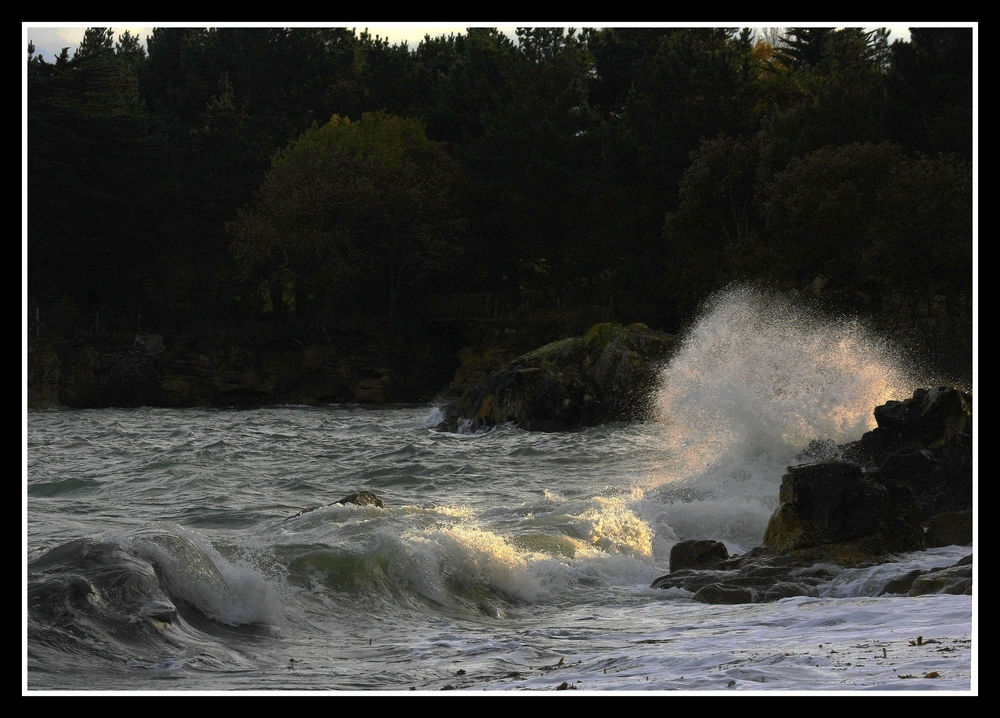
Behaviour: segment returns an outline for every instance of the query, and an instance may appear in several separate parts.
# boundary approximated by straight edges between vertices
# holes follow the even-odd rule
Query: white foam
[[[681,539],[716,537],[754,546],[762,537],[769,515],[777,505],[777,489],[788,465],[797,463],[795,457],[811,440],[827,438],[839,444],[854,440],[875,426],[873,409],[890,399],[906,399],[919,384],[901,353],[865,327],[859,320],[829,318],[788,298],[742,285],[718,293],[705,305],[700,318],[683,339],[676,355],[664,370],[658,402],[659,421],[672,459],[642,480],[644,489],[659,487],[668,507],[669,521]]]

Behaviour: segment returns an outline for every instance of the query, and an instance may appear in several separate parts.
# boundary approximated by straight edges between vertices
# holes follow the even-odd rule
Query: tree
[[[892,140],[926,153],[949,152],[971,160],[973,154],[973,37],[971,28],[912,28],[910,43],[896,42],[891,47],[891,67],[888,75],[889,125]]]
[[[62,294],[109,314],[112,306],[123,316],[133,312],[130,306],[139,303],[153,254],[148,226],[156,223],[160,194],[151,179],[162,157],[160,139],[149,122],[139,92],[134,51],[130,62],[115,53],[109,28],[90,28],[72,60],[65,51],[54,64],[28,62],[28,188],[30,200],[28,208],[29,286],[34,297],[46,296],[57,302]]]
[[[374,112],[355,122],[335,115],[328,124],[308,130],[276,156],[253,201],[230,225],[232,253],[245,278],[265,290],[265,306],[280,316],[296,315],[316,328],[324,329],[328,320],[349,315],[372,317],[380,314],[391,324],[403,297],[410,296],[447,267],[459,252],[457,237],[462,225],[456,208],[454,190],[459,168],[436,143],[429,140],[420,121]]]
[[[780,171],[794,157],[802,157],[825,146],[862,142],[878,143],[886,139],[886,75],[889,52],[887,42],[888,32],[884,29],[867,31],[856,27],[841,28],[790,28],[785,35],[786,45],[773,50],[766,66],[759,112],[764,133],[762,151],[764,164],[770,173]]]
[[[84,36],[74,56],[74,59],[84,59],[90,57],[109,56],[114,54],[114,33],[112,28],[100,28],[92,27],[85,30]]]
[[[892,317],[893,307],[925,302],[948,306],[949,320],[916,321],[929,358],[947,369],[968,375],[972,333],[971,292],[973,276],[973,190],[971,162],[951,155],[911,156],[902,147],[886,142],[827,147],[792,162],[763,189],[766,239],[756,256],[770,269],[768,276],[785,285],[802,287],[820,274],[830,282],[824,294],[839,293],[857,310],[877,309],[890,326],[916,328],[903,316]]]
[[[140,42],[138,36],[133,35],[126,29],[120,36],[115,46],[115,57],[122,63],[128,66],[137,74],[139,73],[146,60],[146,52]]]
[[[758,144],[755,140],[739,141],[726,135],[703,141],[682,179],[679,192],[681,202],[677,211],[667,215],[663,234],[667,255],[666,270],[663,279],[681,317],[690,316],[705,297],[736,279],[754,278],[759,269],[754,262],[760,230],[757,194]]]

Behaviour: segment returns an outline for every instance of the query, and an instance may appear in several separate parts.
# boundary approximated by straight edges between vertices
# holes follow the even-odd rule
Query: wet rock
[[[900,595],[907,594],[913,585],[914,581],[926,572],[919,569],[913,569],[903,575],[888,581],[878,595],[889,594],[898,594]]]
[[[909,400],[888,402],[874,410],[879,426],[858,441],[839,447],[841,458],[790,468],[782,481],[779,497],[782,504],[769,521],[762,547],[776,553],[818,551],[828,559],[846,565],[894,552],[971,541],[972,471],[972,395],[953,388],[918,389]]]
[[[768,556],[759,558],[746,555],[742,557],[727,560],[725,569],[697,569],[685,568],[658,578],[652,584],[652,588],[679,588],[694,594],[694,599],[705,603],[726,604],[769,602],[793,596],[818,596],[816,587],[832,579],[833,575],[821,567],[810,565],[799,565],[785,557]]]
[[[670,550],[670,572],[688,568],[698,569],[711,568],[718,568],[730,558],[728,551],[722,542],[711,540],[690,540],[677,543]]]
[[[779,493],[781,505],[771,517],[762,544],[739,557],[700,563],[697,556],[677,571],[671,556],[672,572],[653,581],[653,588],[681,588],[694,594],[697,600],[712,603],[764,602],[799,595],[816,595],[817,587],[830,580],[839,567],[875,566],[896,552],[951,545],[972,545],[972,396],[965,392],[945,387],[917,390],[910,400],[889,403],[875,409],[879,427],[850,444],[830,448],[829,442],[814,442],[807,457],[836,456],[790,468],[784,476]],[[888,580],[879,594],[917,595],[928,593],[970,594],[972,589],[972,555],[950,567],[928,571],[914,570]],[[712,542],[689,541],[691,547]]]
[[[771,602],[791,597],[802,596],[807,596],[816,597],[818,593],[815,587],[807,584],[795,581],[776,581],[764,589],[763,594],[758,602]]]
[[[880,545],[891,539],[885,536],[893,526],[891,503],[885,487],[866,478],[859,465],[839,459],[789,468],[782,480],[779,496],[781,505],[769,521],[762,544],[766,548],[782,553],[871,537]],[[894,548],[901,549],[921,547],[917,527],[912,527],[909,543]],[[892,541],[899,536],[892,532]]]
[[[754,592],[748,588],[718,583],[712,583],[702,588],[696,592],[694,599],[699,602],[711,604],[735,604],[754,603]]]
[[[967,447],[971,452],[972,406],[972,394],[953,387],[940,386],[932,389],[918,388],[911,398],[901,401],[889,401],[873,410],[877,428],[865,434],[860,440],[842,446],[842,457],[868,467],[879,467],[892,454],[904,455],[924,449],[932,450],[932,455],[938,455],[939,450],[957,444],[961,450]]]
[[[954,388],[941,386],[931,389],[917,389],[910,400],[902,401],[890,401],[874,410],[874,414],[877,424],[899,440],[930,447],[941,445],[950,438],[971,432],[971,395]]]
[[[347,496],[336,502],[334,502],[341,505],[352,504],[359,506],[375,506],[379,508],[387,508],[383,500],[373,493],[368,491],[362,491]]]
[[[973,575],[972,554],[952,566],[944,568],[931,570],[916,578],[907,594],[909,596],[916,596],[930,594],[972,595]]]
[[[734,570],[725,571],[715,570],[681,569],[656,579],[651,583],[651,588],[679,588],[693,593],[710,584],[717,583],[721,584],[733,581],[737,578],[738,573]]]
[[[926,543],[927,548],[955,545],[971,545],[973,540],[973,518],[971,509],[966,511],[946,512],[930,517],[927,522]]]
[[[351,504],[363,507],[368,506],[374,506],[380,508],[388,508],[383,500],[373,493],[369,491],[362,491],[348,495],[334,503],[321,506],[316,506],[304,509],[289,517],[285,521],[291,520],[313,511],[335,505],[342,505]]]

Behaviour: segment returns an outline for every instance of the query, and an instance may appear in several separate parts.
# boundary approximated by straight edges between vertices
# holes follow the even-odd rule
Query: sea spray
[[[781,476],[810,441],[826,439],[839,443],[854,440],[875,426],[872,409],[888,400],[907,398],[919,383],[903,354],[856,319],[828,317],[794,299],[746,286],[734,286],[713,296],[704,304],[700,317],[684,337],[677,352],[663,373],[657,409],[670,460],[643,480],[643,489],[656,489],[664,512],[654,520],[658,529],[678,538],[714,538],[725,541],[735,550],[746,550],[759,542],[776,503]]]

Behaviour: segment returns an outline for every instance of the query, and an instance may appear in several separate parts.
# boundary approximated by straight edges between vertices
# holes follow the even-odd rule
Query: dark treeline
[[[47,63],[28,48],[28,287],[30,316],[52,331],[220,332],[243,324],[263,326],[304,343],[359,329],[393,335],[419,328],[419,311],[433,294],[488,293],[498,308],[611,306],[616,317],[676,332],[710,292],[736,280],[760,280],[782,290],[820,283],[845,297],[867,297],[873,309],[889,294],[969,295],[972,275],[972,31],[968,28],[914,28],[909,42],[889,43],[886,31],[812,28],[760,33],[724,28],[518,29],[516,42],[492,28],[425,39],[414,48],[348,29],[156,28],[144,46],[126,32],[116,41],[108,28],[90,28],[76,52]]]

